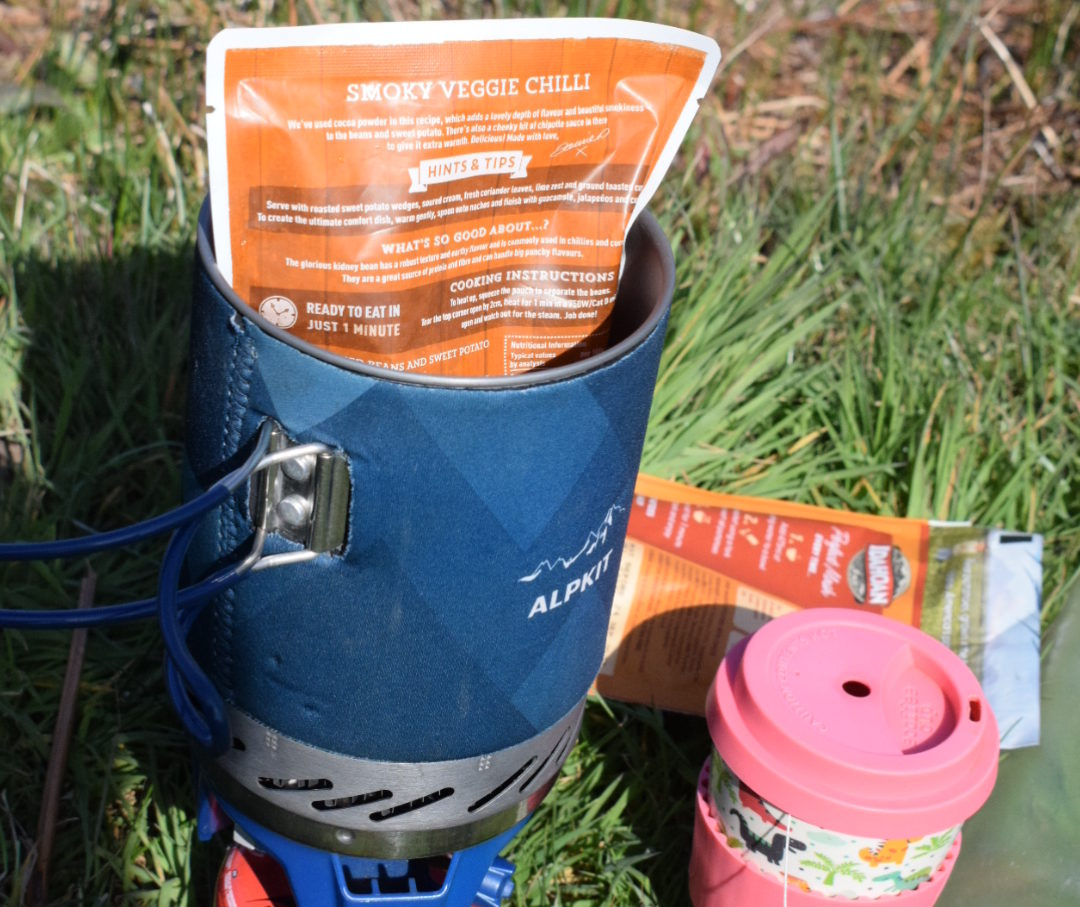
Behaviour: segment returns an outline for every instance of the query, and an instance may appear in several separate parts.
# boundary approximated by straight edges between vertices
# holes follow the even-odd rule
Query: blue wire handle
[[[222,503],[255,472],[268,449],[271,427],[269,421],[261,428],[254,450],[243,464],[225,476],[200,495],[180,507],[152,519],[121,529],[77,539],[35,543],[0,543],[0,561],[48,559],[81,556],[149,538],[184,525],[195,525],[197,520]],[[15,629],[74,629],[96,627],[151,617],[159,610],[157,598],[88,609],[66,609],[51,611],[31,611],[0,608],[0,627]],[[185,612],[194,606],[204,605],[211,597],[230,587],[242,577],[245,571],[234,565],[217,572],[196,585],[180,591],[177,600],[178,607]]]
[[[86,556],[106,550],[126,546],[169,531],[197,519],[225,501],[235,489],[228,487],[223,479],[199,496],[169,512],[130,526],[77,538],[40,542],[0,543],[0,561],[26,561],[68,558]]]
[[[270,434],[270,423],[265,423],[262,428],[254,451],[242,465],[222,478],[201,495],[166,513],[131,526],[78,538],[39,542],[0,543],[0,562],[42,560],[87,556],[108,549],[125,546],[178,528],[196,520],[224,502],[255,470],[268,449]]]
[[[154,617],[159,609],[157,597],[127,603],[83,609],[67,609],[51,611],[34,611],[10,609],[0,609],[0,629],[50,629],[71,630],[106,626]],[[212,574],[201,582],[180,590],[177,599],[178,610],[184,614],[194,610],[194,614],[199,613],[212,597],[230,588],[247,574],[237,565],[231,565]]]
[[[105,625],[158,615],[166,652],[165,675],[166,688],[181,721],[196,743],[215,757],[231,746],[231,733],[223,699],[189,651],[186,640],[196,616],[214,595],[232,586],[242,578],[253,564],[250,556],[239,564],[222,569],[191,588],[180,590],[179,581],[185,555],[198,528],[200,518],[229,498],[259,467],[269,447],[271,427],[268,422],[261,428],[254,450],[244,463],[191,502],[162,515],[126,528],[84,538],[41,543],[0,544],[0,561],[47,559],[80,556],[139,541],[172,529],[176,530],[168,543],[159,575],[157,598],[99,608],[40,611],[0,610],[0,626],[33,629],[70,629]]]
[[[165,677],[167,691],[184,726],[195,742],[212,756],[218,756],[230,749],[232,737],[223,699],[213,683],[195,660],[187,646],[187,636],[197,612],[189,609],[182,617],[178,606],[180,573],[187,550],[197,529],[197,524],[188,524],[174,533],[167,548],[159,578],[157,602],[159,622],[166,650]]]

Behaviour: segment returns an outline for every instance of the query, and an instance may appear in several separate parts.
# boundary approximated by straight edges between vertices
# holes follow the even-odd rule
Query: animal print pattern
[[[771,876],[810,891],[843,898],[874,898],[914,889],[933,875],[953,844],[960,826],[923,837],[879,839],[847,835],[822,828],[794,817],[766,801],[734,775],[714,749],[710,768],[709,793],[712,813],[729,845],[741,853],[743,860]]]
[[[875,868],[884,864],[902,864],[906,855],[910,843],[921,841],[921,837],[906,839],[888,839],[882,842],[879,846],[862,848],[859,852],[859,858],[870,866]]]

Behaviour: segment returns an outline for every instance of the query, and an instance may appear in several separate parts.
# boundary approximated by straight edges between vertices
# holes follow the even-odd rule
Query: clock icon
[[[281,328],[290,328],[296,323],[298,314],[297,306],[287,297],[277,295],[264,298],[259,306],[259,313],[272,324]]]

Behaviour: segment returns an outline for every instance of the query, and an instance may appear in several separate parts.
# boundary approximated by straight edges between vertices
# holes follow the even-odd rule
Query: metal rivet
[[[335,836],[339,843],[349,845],[354,839],[354,835],[351,831],[344,829],[337,829],[335,832]]]
[[[289,526],[297,528],[302,527],[309,521],[312,507],[311,502],[303,496],[298,494],[291,494],[282,499],[276,507],[276,512],[279,518]]]
[[[307,481],[310,477],[315,465],[315,456],[311,454],[307,454],[297,458],[286,460],[281,464],[281,468],[284,474],[291,480],[299,483]]]

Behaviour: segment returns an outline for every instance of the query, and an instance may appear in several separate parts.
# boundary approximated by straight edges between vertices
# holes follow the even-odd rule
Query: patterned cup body
[[[718,827],[730,846],[741,853],[745,862],[782,882],[786,879],[803,890],[841,898],[884,898],[914,889],[931,877],[947,856],[961,825],[918,837],[885,839],[851,835],[829,830],[794,817],[765,800],[737,778],[714,749],[709,778],[709,801]]]

